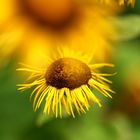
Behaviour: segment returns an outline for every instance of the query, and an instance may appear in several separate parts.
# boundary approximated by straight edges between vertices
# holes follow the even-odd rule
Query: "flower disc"
[[[74,10],[74,4],[72,0],[26,0],[25,5],[26,3],[26,6],[30,12],[30,13],[36,17],[40,20],[49,24],[54,25],[60,25],[66,22],[70,19],[73,14]]]
[[[88,66],[84,63],[76,59],[70,58],[60,58],[50,65],[47,71],[45,76],[47,84],[48,84],[55,87],[59,89],[62,88],[67,87],[65,88],[74,89],[80,87],[82,85],[87,84],[89,80],[91,77],[91,72]]]

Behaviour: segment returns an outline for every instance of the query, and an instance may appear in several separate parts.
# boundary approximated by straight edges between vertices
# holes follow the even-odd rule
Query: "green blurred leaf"
[[[114,117],[113,115],[114,119],[113,117],[112,123],[111,123],[117,134],[118,139],[121,140],[133,140],[132,128],[129,120],[124,116],[118,113],[117,114],[116,113]]]
[[[117,31],[117,35],[115,37],[114,35],[114,40],[120,41],[127,40],[135,38],[140,35],[140,16],[138,15],[130,15],[126,16],[114,18],[112,20],[115,26]]]

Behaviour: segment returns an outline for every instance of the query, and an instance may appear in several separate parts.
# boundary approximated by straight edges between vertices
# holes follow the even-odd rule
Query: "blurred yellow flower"
[[[114,9],[111,5],[105,6],[100,3],[93,0],[50,0],[52,1],[46,0],[1,0],[0,7],[0,51],[1,59],[10,57],[12,53],[17,53],[21,57],[25,57],[27,53],[31,54],[30,50],[33,50],[35,44],[41,47],[45,48],[50,47],[54,49],[56,45],[61,44],[75,48],[77,48],[77,50],[82,49],[87,52],[92,50],[97,57],[94,58],[98,59],[103,60],[106,56],[110,48],[110,44],[109,40],[112,35],[113,31],[114,31],[111,22],[106,18],[114,13]],[[80,46],[80,48],[77,47]]]
[[[118,0],[120,5],[124,5],[126,3],[127,5],[131,5],[134,6],[135,2],[135,0]]]
[[[104,2],[108,4],[110,4],[112,2],[118,2],[120,6],[121,5],[125,5],[125,4],[134,6],[135,4],[135,0],[100,0],[98,1]]]
[[[112,76],[112,74],[100,73],[98,69],[106,66],[109,67],[113,67],[112,64],[105,63],[91,64],[92,57],[83,53],[82,54],[62,47],[61,49],[55,50],[54,54],[55,58],[48,56],[44,60],[46,64],[44,67],[39,67],[35,68],[28,65],[23,65],[23,67],[16,70],[31,73],[27,80],[25,84],[20,84],[16,85],[20,87],[17,89],[23,91],[34,87],[30,97],[34,97],[33,102],[33,107],[35,111],[44,103],[44,113],[52,114],[53,115],[62,117],[63,111],[64,110],[70,115],[75,117],[74,110],[76,110],[79,114],[87,112],[84,110],[89,110],[90,104],[96,102],[101,108],[101,104],[98,98],[94,95],[94,90],[96,90],[105,96],[112,98],[112,96],[108,93],[114,93],[107,84],[111,84],[112,82],[104,77],[108,76]]]

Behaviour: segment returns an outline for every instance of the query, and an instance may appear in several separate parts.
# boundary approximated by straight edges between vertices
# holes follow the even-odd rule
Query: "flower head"
[[[97,103],[100,107],[102,106],[99,99],[95,96],[94,91],[95,90],[107,97],[112,98],[112,96],[108,93],[114,93],[107,84],[112,83],[112,82],[105,77],[108,76],[112,76],[112,74],[100,73],[98,69],[104,67],[104,66],[113,67],[113,66],[114,65],[105,63],[95,64],[90,64],[92,59],[92,57],[83,54],[77,53],[75,53],[75,52],[65,48],[66,49],[61,49],[61,51],[59,51],[58,55],[56,54],[57,57],[50,59],[46,58],[46,65],[43,66],[45,67],[39,68],[34,68],[30,66],[24,65],[25,66],[16,70],[21,71],[28,72],[31,74],[28,78],[28,82],[23,84],[18,84],[19,88],[17,89],[21,90],[25,90],[34,87],[34,89],[31,94],[31,99],[33,96],[33,107],[35,111],[43,104],[44,104],[44,113],[53,114],[57,117],[59,116],[62,117],[62,113],[63,109],[70,115],[75,116],[74,110],[77,110],[78,114],[85,113],[87,109],[88,111],[90,106],[93,102]]]
[[[49,0],[1,0],[0,7],[0,51],[1,59],[7,60],[11,55],[16,53],[19,54],[20,58],[28,53],[33,53],[29,51],[35,46],[31,44],[38,44],[39,47],[47,48],[49,45],[50,49],[59,44],[63,44],[63,45],[76,47],[79,46],[85,51],[93,50],[98,57],[99,51],[102,50],[102,54],[99,58],[103,55],[103,60],[106,56],[106,52],[110,51],[110,43],[109,41],[114,29],[111,23],[107,18],[109,16],[113,14],[114,12],[113,8],[104,6],[93,0]],[[85,48],[87,45],[89,49]]]

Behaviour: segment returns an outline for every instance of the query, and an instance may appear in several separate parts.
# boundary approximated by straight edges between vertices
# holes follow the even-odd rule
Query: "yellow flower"
[[[113,2],[113,3],[116,2],[120,5],[125,5],[125,4],[134,6],[135,4],[135,0],[99,0],[99,1],[109,4]]]
[[[135,2],[135,0],[118,0],[118,1],[120,5],[124,5],[126,2],[127,5],[131,5],[134,6]]]
[[[44,113],[52,114],[58,117],[58,116],[62,117],[62,113],[64,109],[70,115],[75,117],[74,110],[77,110],[78,114],[85,113],[87,109],[88,111],[91,104],[95,102],[101,107],[102,106],[99,99],[95,95],[95,90],[102,94],[106,97],[113,98],[109,93],[114,93],[110,88],[108,84],[113,83],[105,77],[108,76],[112,76],[112,74],[100,73],[98,69],[106,66],[109,67],[113,67],[114,65],[106,63],[102,63],[94,64],[91,63],[92,57],[83,53],[79,53],[65,48],[54,51],[55,58],[52,56],[51,60],[47,55],[42,63],[46,64],[39,67],[35,68],[28,65],[24,65],[20,68],[16,70],[26,72],[30,74],[25,84],[20,84],[16,85],[20,87],[17,89],[23,91],[34,87],[30,97],[33,98],[33,107],[35,111],[44,103]]]
[[[17,53],[20,57],[24,56],[24,59],[27,52],[31,54],[30,50],[35,46],[31,44],[36,44],[40,47],[44,47],[45,48],[49,47],[53,48],[58,44],[63,44],[67,46],[71,46],[75,48],[79,46],[85,51],[90,51],[94,52],[97,57],[96,58],[103,60],[106,55],[106,51],[110,51],[110,44],[109,40],[113,32],[113,28],[111,22],[106,18],[111,15],[114,11],[113,7],[109,6],[105,6],[93,0],[48,0],[1,0],[0,5],[0,51],[1,59],[9,57],[13,54]]]

